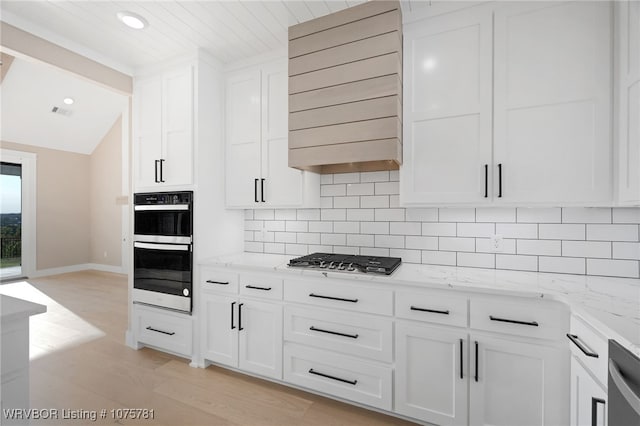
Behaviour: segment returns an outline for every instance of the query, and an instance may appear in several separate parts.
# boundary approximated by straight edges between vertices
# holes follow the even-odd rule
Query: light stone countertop
[[[201,260],[200,265],[235,268],[254,272],[267,271],[313,278],[323,278],[350,280],[361,282],[392,284],[396,283],[426,289],[446,289],[469,292],[524,297],[542,298],[559,301],[567,304],[573,313],[583,318],[604,335],[616,340],[640,357],[640,279],[634,279],[500,270],[412,264],[404,263],[390,276],[351,273],[327,270],[291,268],[286,265],[293,256],[250,253],[243,253]]]
[[[26,317],[46,312],[47,308],[46,306],[10,296],[0,295],[0,318],[3,324]]]

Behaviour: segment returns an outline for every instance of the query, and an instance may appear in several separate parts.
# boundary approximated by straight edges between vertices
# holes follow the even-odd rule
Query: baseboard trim
[[[90,263],[80,264],[61,267],[44,269],[38,270],[31,274],[29,274],[30,277],[35,278],[54,275],[90,270],[94,270],[121,274],[125,274],[123,268],[119,266],[106,265]]]

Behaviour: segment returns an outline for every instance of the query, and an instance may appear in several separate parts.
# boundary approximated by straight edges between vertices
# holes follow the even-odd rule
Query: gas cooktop
[[[289,260],[288,266],[313,269],[321,269],[354,272],[372,273],[390,275],[401,263],[401,258],[391,257],[378,257],[354,255],[325,253],[315,253]]]

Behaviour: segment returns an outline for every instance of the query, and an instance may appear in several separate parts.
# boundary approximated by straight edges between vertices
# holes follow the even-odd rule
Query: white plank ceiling
[[[286,48],[288,26],[332,13],[360,3],[365,0],[249,1],[190,1],[178,0],[156,1],[84,1],[46,0],[27,1],[1,0],[0,5],[0,16],[3,21],[39,35],[54,34],[77,45],[82,46],[131,70],[157,64],[170,59],[202,48],[224,63],[229,63],[280,48]],[[121,11],[132,11],[142,16],[150,23],[145,30],[128,29],[117,19],[116,14]]]

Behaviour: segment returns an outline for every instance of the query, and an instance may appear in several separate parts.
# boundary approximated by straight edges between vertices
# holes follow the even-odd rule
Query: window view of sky
[[[21,176],[7,175],[2,174],[0,177],[0,194],[1,192],[0,201],[0,213],[4,214],[7,213],[21,213]]]

